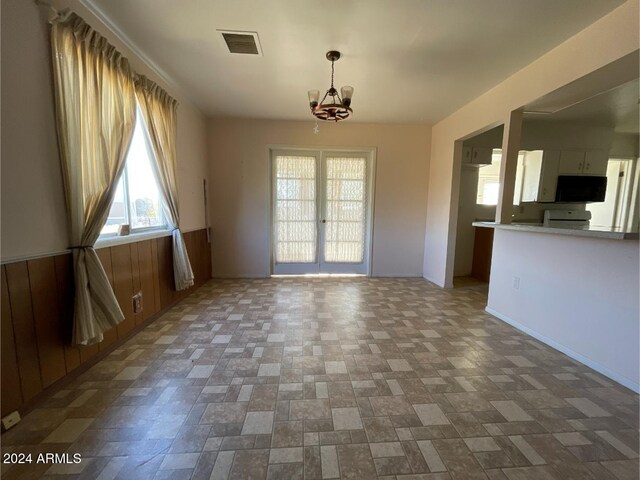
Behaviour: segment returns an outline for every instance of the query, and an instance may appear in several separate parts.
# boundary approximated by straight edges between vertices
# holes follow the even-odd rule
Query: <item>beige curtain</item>
[[[164,212],[168,223],[173,229],[173,261],[175,289],[178,291],[186,289],[194,284],[194,277],[183,238],[180,229],[177,187],[176,160],[177,108],[177,102],[155,83],[144,76],[137,76],[136,81],[136,96],[148,130],[154,153],[155,165],[154,172],[164,200]]]
[[[102,341],[104,332],[121,322],[124,318],[104,270],[93,247],[107,218],[118,180],[124,167],[126,153],[132,136],[136,111],[135,91],[132,72],[127,61],[102,37],[75,14],[71,13],[52,21],[52,48],[58,137],[74,265],[75,291],[73,343],[85,345]]]

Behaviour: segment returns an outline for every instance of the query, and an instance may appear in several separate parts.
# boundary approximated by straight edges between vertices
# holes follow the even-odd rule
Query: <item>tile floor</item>
[[[20,424],[2,436],[3,452],[42,453],[80,453],[83,460],[77,464],[3,465],[2,479],[57,478],[116,479],[334,479],[573,479],[622,480],[638,478],[638,396],[483,312],[486,297],[481,286],[442,290],[420,279],[290,279],[211,281],[24,418]]]

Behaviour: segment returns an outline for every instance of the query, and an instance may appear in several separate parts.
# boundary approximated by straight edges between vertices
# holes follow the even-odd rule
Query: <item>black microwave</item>
[[[576,203],[603,202],[605,198],[607,182],[607,176],[579,176],[575,175],[571,176],[562,175],[558,177],[555,201],[565,203]]]

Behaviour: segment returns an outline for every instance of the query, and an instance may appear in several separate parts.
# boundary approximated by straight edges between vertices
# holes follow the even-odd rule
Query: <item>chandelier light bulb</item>
[[[342,104],[347,107],[350,106],[353,93],[354,90],[352,86],[344,86],[341,88],[342,100]]]
[[[308,93],[309,102],[312,109],[318,106],[319,96],[319,90],[309,90]]]

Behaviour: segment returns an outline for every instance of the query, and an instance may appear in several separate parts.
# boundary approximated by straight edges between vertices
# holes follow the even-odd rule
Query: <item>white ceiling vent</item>
[[[262,52],[257,32],[237,31],[218,30],[230,53],[235,54],[262,55]]]

